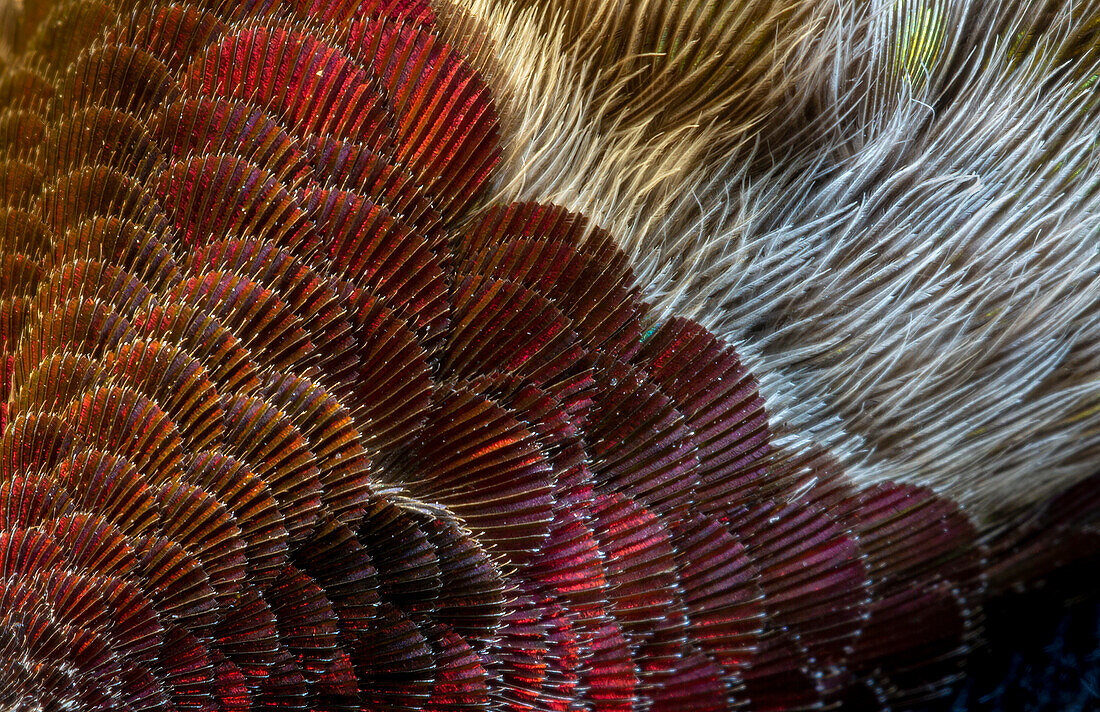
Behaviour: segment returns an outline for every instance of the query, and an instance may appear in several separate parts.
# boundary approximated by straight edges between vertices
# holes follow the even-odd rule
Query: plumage
[[[1097,561],[1093,344],[1095,11],[1094,3],[797,2],[789,0],[522,3],[406,0],[8,0],[0,7],[0,573],[0,708],[16,710],[504,710],[578,711],[926,709],[966,690],[990,634],[984,610],[1011,610],[1013,591],[1074,580]]]

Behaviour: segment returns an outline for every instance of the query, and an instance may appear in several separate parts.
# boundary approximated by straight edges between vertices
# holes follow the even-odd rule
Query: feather
[[[69,0],[37,4],[0,0],[0,647],[0,708],[56,710],[475,710],[551,712],[767,709],[916,709],[952,695],[983,639],[983,604],[1094,563],[1097,492],[1093,479],[1049,498],[1094,467],[1092,172],[1096,7],[1004,0],[992,6],[931,0],[680,2],[337,1]],[[1023,467],[1046,467],[1022,495],[1003,499]]]

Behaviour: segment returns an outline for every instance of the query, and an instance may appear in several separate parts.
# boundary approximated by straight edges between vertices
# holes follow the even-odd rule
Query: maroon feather
[[[792,449],[791,425],[771,422],[755,377],[734,350],[691,319],[656,320],[614,235],[556,205],[488,203],[505,131],[490,88],[420,0],[66,1],[41,14],[25,2],[27,32],[0,69],[0,653],[19,662],[0,670],[0,707],[27,699],[47,710],[532,710],[541,712],[814,709],[843,704],[904,708],[943,691],[979,632],[989,556],[965,510],[940,495],[892,482],[860,489],[824,449]],[[1095,487],[1035,515],[1016,552],[994,551],[993,586],[1036,573],[1026,554],[1087,537],[1095,524]]]

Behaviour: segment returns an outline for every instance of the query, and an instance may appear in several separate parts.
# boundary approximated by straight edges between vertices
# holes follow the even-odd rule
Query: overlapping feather
[[[985,552],[974,525],[956,504],[920,486],[852,482],[829,454],[803,446],[766,412],[758,381],[730,347],[690,318],[666,319],[644,299],[630,262],[608,233],[577,213],[542,203],[489,204],[491,183],[517,171],[490,86],[439,29],[433,10],[420,3],[192,2],[66,0],[41,21],[29,12],[3,56],[0,209],[3,435],[0,439],[0,648],[14,663],[0,670],[0,706],[46,709],[540,710],[815,709],[860,700],[904,707],[941,695],[979,631]],[[634,84],[698,65],[700,73],[759,77],[761,35],[751,12],[706,46],[686,40],[714,18],[702,3],[673,16],[640,17],[624,46],[598,48],[582,33],[575,44],[604,58],[627,57],[599,94],[622,116],[647,115],[649,96],[628,97]],[[904,48],[904,73],[936,58],[934,32],[920,26]],[[718,67],[712,53],[741,42],[750,45],[737,67]],[[672,107],[649,128],[682,126],[692,106]],[[806,18],[785,5],[765,11],[769,27]],[[651,64],[630,53],[639,42],[674,52]]]

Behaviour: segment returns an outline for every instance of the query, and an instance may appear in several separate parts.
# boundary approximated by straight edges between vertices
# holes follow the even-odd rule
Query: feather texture
[[[772,412],[833,449],[862,483],[895,478],[933,486],[973,504],[989,522],[1050,495],[1094,471],[1096,385],[1092,363],[1098,283],[1095,245],[1096,5],[1089,2],[1007,1],[991,3],[916,1],[805,3],[785,13],[770,3],[658,3],[650,16],[672,17],[649,56],[643,51],[645,22],[632,5],[580,3],[542,12],[487,0],[470,0],[453,13],[457,34],[486,38],[472,58],[509,100],[512,153],[497,181],[502,197],[554,201],[586,213],[612,232],[629,256],[658,315],[688,315],[733,343],[760,372]],[[759,82],[759,102],[737,93],[738,79],[693,71],[706,63],[677,64],[676,33],[707,12],[716,14],[692,35],[700,48],[719,41],[741,15],[780,22],[765,47],[739,42],[731,63],[766,60],[775,80]],[[712,99],[683,124],[648,134],[636,112],[609,97],[602,59],[629,55],[622,66],[651,68],[630,73],[631,97],[658,91],[675,106],[694,106],[676,96]],[[599,23],[577,24],[585,12],[601,13]]]
[[[982,601],[1094,555],[1095,483],[1088,479],[1010,532],[987,536],[979,519],[1014,466],[1063,459],[1027,497],[1052,491],[1089,462],[1089,333],[1075,327],[1088,311],[1091,162],[1091,34],[1055,8],[748,2],[563,3],[549,7],[376,1],[65,0],[0,12],[0,268],[0,649],[12,663],[0,671],[0,708],[56,710],[443,710],[914,709],[948,694],[982,635]],[[984,411],[1007,377],[1037,380],[1013,405]],[[949,294],[949,319],[936,290],[982,271],[1013,276]],[[993,184],[1033,203],[1026,215],[997,205]],[[1021,105],[1009,130],[994,136],[976,127]],[[870,89],[849,88],[846,73],[868,73]],[[904,344],[911,360],[900,364],[882,344]],[[969,343],[932,357],[949,337]],[[1042,180],[1023,186],[1019,165]],[[677,251],[703,229],[713,236]]]

